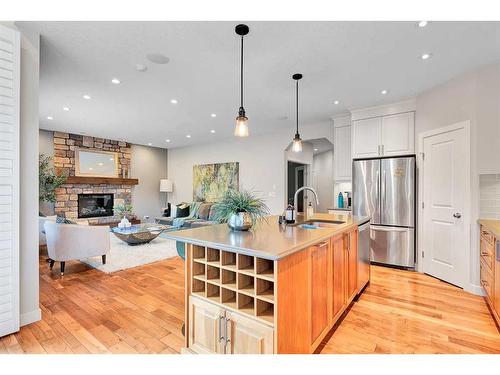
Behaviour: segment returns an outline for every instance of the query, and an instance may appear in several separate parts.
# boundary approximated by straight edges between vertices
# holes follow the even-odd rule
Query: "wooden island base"
[[[230,251],[186,243],[186,332],[184,353],[248,354],[313,353],[362,288],[357,286],[357,226],[354,225],[339,234],[278,260],[271,260]]]

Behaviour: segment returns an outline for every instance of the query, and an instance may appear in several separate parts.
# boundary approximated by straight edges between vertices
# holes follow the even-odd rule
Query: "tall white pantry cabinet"
[[[20,158],[20,146],[19,142],[20,126],[20,33],[0,24],[0,337],[18,331],[20,323],[19,302],[20,295],[19,288],[19,216],[20,204],[19,200]]]

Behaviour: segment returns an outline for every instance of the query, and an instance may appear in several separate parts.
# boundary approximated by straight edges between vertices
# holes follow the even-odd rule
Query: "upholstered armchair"
[[[82,259],[97,256],[102,256],[103,265],[106,263],[106,254],[108,254],[110,249],[110,238],[109,227],[105,226],[93,226],[70,224],[60,224],[49,221],[45,221],[44,225],[47,243],[47,248],[50,261],[50,267],[52,270],[55,261],[59,261],[61,265],[61,276],[64,275],[65,265],[65,261]]]

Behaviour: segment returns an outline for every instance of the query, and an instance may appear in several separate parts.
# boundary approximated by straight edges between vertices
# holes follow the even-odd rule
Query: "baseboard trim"
[[[38,309],[25,313],[20,315],[20,326],[24,326],[35,322],[41,320],[41,311],[38,307]]]
[[[481,286],[479,285],[472,284],[468,284],[465,288],[464,286],[464,290],[468,292],[476,295],[483,296],[485,295]]]

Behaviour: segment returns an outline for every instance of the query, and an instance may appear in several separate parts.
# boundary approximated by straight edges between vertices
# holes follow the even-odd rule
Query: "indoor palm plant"
[[[227,223],[230,228],[234,230],[248,230],[259,220],[265,218],[265,216],[269,215],[269,209],[262,198],[259,198],[252,192],[244,190],[240,191],[232,190],[228,190],[220,201],[214,205],[214,220],[215,220],[221,223]]]
[[[39,156],[39,202],[42,203],[43,202],[52,203],[56,202],[56,197],[55,190],[65,183],[66,179],[66,176],[55,175],[54,169],[51,165],[52,157],[46,155],[42,153]]]

